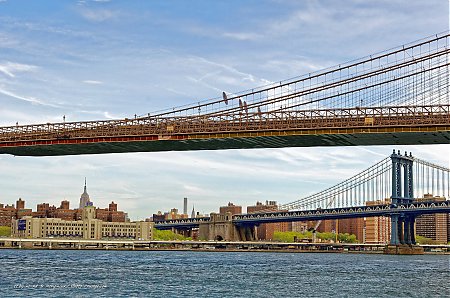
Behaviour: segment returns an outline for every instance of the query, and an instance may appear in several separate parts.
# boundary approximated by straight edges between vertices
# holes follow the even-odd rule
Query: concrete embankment
[[[149,251],[153,250],[176,251],[245,252],[245,251],[258,252],[278,252],[301,253],[309,252],[312,253],[364,253],[377,254],[381,253],[402,254],[409,254],[410,249],[402,248],[397,249],[381,244],[315,243],[289,243],[258,241],[248,241],[244,242],[228,241],[165,241],[151,240],[147,241],[141,240],[116,240],[72,239],[43,238],[37,239],[13,238],[0,238],[0,248],[19,249],[72,249],[95,250],[132,250]],[[414,247],[414,253],[439,254],[450,254],[450,245],[423,245]]]

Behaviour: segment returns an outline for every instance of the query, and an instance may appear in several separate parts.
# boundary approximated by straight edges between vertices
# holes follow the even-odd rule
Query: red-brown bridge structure
[[[167,151],[294,147],[419,144],[450,144],[449,45],[449,32],[444,32],[406,45],[317,72],[238,93],[224,93],[217,98],[129,119],[54,123],[0,127],[0,153],[34,156],[93,154],[121,152]]]

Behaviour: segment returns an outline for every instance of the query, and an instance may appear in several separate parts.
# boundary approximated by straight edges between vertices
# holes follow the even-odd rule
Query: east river
[[[441,255],[400,256],[376,254],[301,253],[206,252],[172,251],[97,251],[75,250],[22,250],[0,249],[0,297],[7,297],[60,297],[64,296],[83,297],[255,297],[450,297],[450,256]]]

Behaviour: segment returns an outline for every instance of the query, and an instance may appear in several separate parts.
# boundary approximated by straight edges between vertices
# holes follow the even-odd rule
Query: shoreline
[[[450,255],[450,245],[401,245],[395,246],[383,244],[339,243],[328,243],[320,242],[316,243],[296,242],[291,243],[264,241],[199,241],[169,240],[165,241],[159,240],[137,240],[131,239],[127,240],[97,239],[37,238],[0,238],[0,249],[18,249],[41,250],[106,250],[129,251],[180,251],[207,252],[266,252],[289,253],[333,253],[366,254],[421,254]]]
[[[156,251],[179,252],[196,252],[203,253],[201,252],[224,253],[253,253],[251,252],[260,253],[319,253],[352,254],[384,254],[383,250],[352,250],[348,251],[342,250],[331,250],[309,249],[304,250],[296,249],[223,249],[219,248],[215,249],[205,248],[154,248],[110,248],[112,247],[104,248],[96,248],[92,247],[84,248],[62,247],[20,247],[7,247],[1,246],[0,250],[44,250],[53,251],[51,250],[61,251],[65,250],[70,251],[74,250],[95,251]],[[450,251],[425,251],[424,255],[450,255]]]

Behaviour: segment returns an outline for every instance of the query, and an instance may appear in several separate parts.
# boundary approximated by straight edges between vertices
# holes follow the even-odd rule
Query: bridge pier
[[[396,155],[395,150],[391,156],[392,164],[392,188],[391,205],[394,209],[397,208],[398,204],[408,204],[412,203],[414,199],[413,190],[413,157],[405,152],[405,156],[402,156],[399,151]],[[416,246],[415,237],[415,216],[398,213],[393,213],[390,215],[391,221],[391,237],[390,244],[385,248],[384,252],[387,254],[423,254],[423,248]]]
[[[407,216],[405,217],[404,226],[404,234],[405,244],[411,245],[415,245],[416,244],[415,239],[415,217],[413,216]]]
[[[213,213],[210,214],[210,222],[200,223],[199,228],[199,239],[203,240],[230,241],[255,241],[255,225],[253,224],[235,225],[232,220],[232,214],[228,212],[226,215]]]
[[[410,204],[413,200],[413,157],[405,152],[404,156],[394,150],[391,156],[392,164],[392,190],[391,203],[394,208],[399,204]],[[407,217],[403,214],[394,213],[396,214],[391,214],[391,236],[390,245],[412,244],[411,236],[414,232],[414,228],[411,229],[411,220],[414,222],[410,217]]]
[[[398,245],[400,244],[399,235],[399,216],[398,214],[394,214],[392,215],[391,216],[391,234],[390,245]]]

